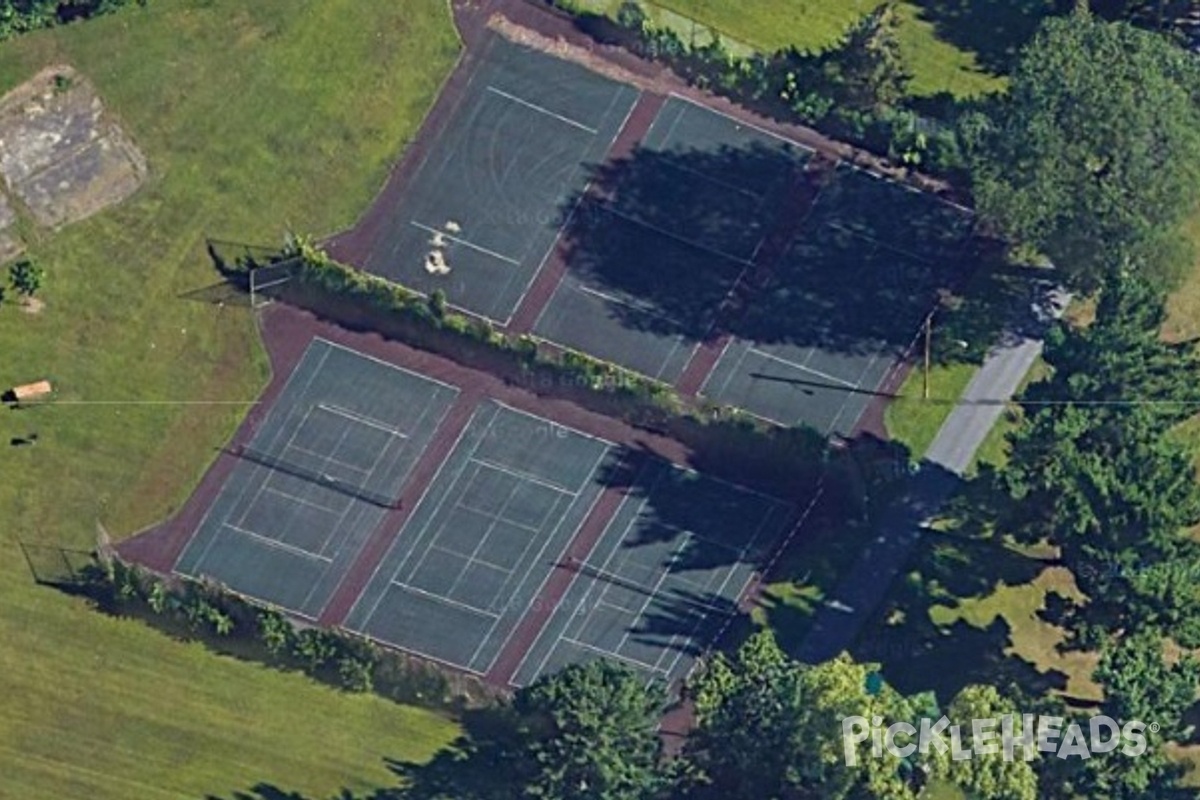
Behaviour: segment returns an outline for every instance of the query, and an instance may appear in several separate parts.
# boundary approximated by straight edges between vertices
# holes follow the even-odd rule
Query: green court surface
[[[215,579],[237,591],[315,620],[352,564],[363,544],[378,525],[458,392],[452,388],[319,339],[310,345],[263,424],[256,433],[175,567],[179,573]]]
[[[568,565],[576,573],[565,596],[556,605],[552,617],[516,672],[514,684],[525,685],[568,664],[606,657],[628,664],[649,679],[672,683],[685,676],[700,653],[711,645],[733,613],[755,570],[794,520],[790,504],[656,460],[644,461],[634,485],[585,562]]]
[[[363,268],[423,292],[443,291],[452,304],[503,323],[511,316],[550,250],[576,195],[587,183],[587,165],[602,160],[639,94],[636,90],[559,59],[515,45],[495,35],[476,57],[478,64],[446,130],[437,133],[400,202],[389,213],[387,227],[374,242]],[[429,271],[426,261],[435,250],[440,254],[449,272]]]

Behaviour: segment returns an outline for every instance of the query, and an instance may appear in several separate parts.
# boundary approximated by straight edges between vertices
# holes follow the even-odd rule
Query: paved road
[[[923,532],[923,526],[955,489],[989,431],[998,420],[1042,350],[1041,336],[1047,321],[1065,307],[1068,297],[1057,291],[1048,291],[1026,316],[989,353],[925,453],[919,471],[912,477],[909,489],[885,509],[878,524],[878,535],[819,611],[799,653],[801,660],[814,664],[832,657],[850,646],[885,598],[895,577],[905,567]]]

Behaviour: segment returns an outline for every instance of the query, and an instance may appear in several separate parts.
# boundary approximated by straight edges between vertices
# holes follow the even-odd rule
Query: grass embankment
[[[0,53],[0,92],[9,89],[51,63],[70,63],[93,80],[103,101],[146,155],[151,171],[146,186],[121,206],[51,234],[22,221],[32,254],[46,267],[45,310],[35,316],[0,307],[0,385],[51,378],[61,400],[77,403],[0,414],[0,440],[39,433],[36,447],[9,448],[0,492],[1,543],[6,557],[0,560],[0,794],[16,797],[167,798],[230,794],[262,782],[321,796],[391,779],[381,758],[423,759],[455,734],[456,726],[431,714],[371,698],[343,696],[301,678],[215,656],[132,622],[107,618],[73,598],[33,585],[15,541],[89,547],[98,518],[120,536],[163,518],[181,503],[267,379],[267,365],[250,319],[242,309],[196,302],[180,296],[217,280],[204,253],[204,234],[272,244],[286,228],[330,232],[348,225],[368,203],[403,143],[412,136],[457,55],[458,43],[442,0],[309,0],[261,0],[257,2],[158,0],[148,6],[6,42]],[[232,404],[149,404],[145,401],[219,401]]]

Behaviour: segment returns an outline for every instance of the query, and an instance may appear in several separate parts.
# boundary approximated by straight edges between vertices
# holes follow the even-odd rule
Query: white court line
[[[751,346],[748,351],[764,358],[795,368],[849,388],[858,388],[855,384],[820,371],[775,355]]]
[[[616,443],[605,439],[576,429],[530,412],[524,411],[494,398],[489,398],[491,403],[506,410],[549,425],[555,430],[564,430],[576,436],[594,440],[603,444],[608,447],[619,447]]]
[[[605,657],[613,658],[654,673],[661,673],[661,669],[633,658],[571,638],[563,636],[556,643],[566,643],[588,651],[593,652]]]
[[[299,504],[334,515],[340,515],[340,511],[282,491],[272,487],[267,487],[266,491],[292,502]],[[348,497],[347,502],[353,502]]]
[[[730,120],[739,126],[746,127],[790,145],[810,154],[816,153],[814,149],[788,137],[765,128],[757,124],[740,119],[720,110],[710,107],[683,95],[671,92],[670,97]]]
[[[612,584],[606,582],[599,590],[599,594],[593,602],[592,598],[602,581],[593,576],[587,576],[590,582],[576,608],[591,609],[603,601]],[[572,629],[572,620],[568,619],[536,667],[534,674],[534,679],[541,675],[546,665],[561,641],[566,640]],[[634,522],[639,518],[665,473],[657,476],[617,540],[618,544],[625,540]],[[598,548],[604,544],[614,522],[620,515],[631,498],[626,493],[599,538],[585,557],[584,566],[588,566],[586,559]],[[609,552],[600,571],[619,575],[619,570],[607,569],[621,549],[618,545]],[[585,574],[583,570],[575,570],[562,596],[563,602],[570,596],[571,592],[580,576]],[[578,620],[580,631],[592,616],[589,611]],[[532,646],[523,656],[517,670],[519,672],[533,650]],[[547,626],[562,613],[561,603],[547,622]],[[641,477],[652,461],[645,463],[637,476]]]
[[[578,496],[578,490],[572,491],[526,472],[504,466],[486,459],[471,457],[470,461],[481,466],[516,478],[520,481],[542,486],[558,493],[574,497]],[[500,520],[499,516],[494,518]]]
[[[417,379],[423,382],[436,384],[452,391],[454,397],[460,393],[459,388],[451,384],[413,371],[391,363],[385,360],[318,336],[313,341],[350,354],[364,360],[372,362]]]
[[[569,537],[561,544],[557,558],[561,558],[569,547],[582,526],[594,511],[604,494],[602,489],[597,491],[591,503],[577,523],[574,530],[569,531]],[[553,532],[543,538],[542,546],[532,563],[536,564],[541,561],[547,549],[555,538],[558,530],[578,500],[578,496],[559,518]],[[591,483],[611,452],[611,448],[605,448],[599,455],[582,487]],[[500,644],[495,655],[485,671],[490,671],[520,626],[519,622],[513,626]],[[553,569],[543,571],[543,577],[532,595],[531,601],[540,598],[546,586],[556,571],[557,565]],[[521,671],[533,650],[533,646],[539,642],[544,634],[544,626],[531,646],[524,651],[513,673],[514,678]],[[567,598],[579,574],[576,572],[571,578],[562,596],[563,601]],[[561,607],[555,609],[547,619],[546,624],[553,620],[561,611]],[[525,571],[525,577],[518,586],[518,590],[532,574],[533,569]],[[535,679],[544,665],[544,660],[535,673]],[[598,546],[598,541],[592,548]]]
[[[493,86],[489,85],[486,90],[524,106],[594,135],[598,134],[597,130],[575,120],[552,111],[546,108],[504,91]]]
[[[602,205],[601,209],[615,216],[645,228],[651,230],[685,245],[738,264],[753,266],[753,262],[741,257],[730,254],[671,231],[618,210],[613,205]]]
[[[414,220],[410,220],[411,225],[427,232],[441,235],[445,239],[462,245],[468,248],[500,260],[515,266],[521,266],[520,261],[504,255],[470,241]]]
[[[738,554],[737,563],[751,564],[749,556],[753,548],[762,535],[768,521],[774,517],[776,511],[783,507],[785,515],[794,508],[790,505],[777,504],[764,514],[752,536]],[[706,649],[710,649],[713,642],[720,638],[736,614],[737,603],[754,577],[755,571],[752,569],[731,604],[735,609],[726,618],[711,641],[706,644]],[[735,573],[735,565],[730,565],[716,593],[719,597],[723,597],[726,588]],[[687,635],[687,640],[694,641],[697,633],[705,621],[703,614]],[[668,676],[672,673],[685,653],[680,649],[667,671]],[[680,633],[671,639],[672,647]],[[711,591],[706,587],[703,591]]]
[[[429,489],[436,485],[443,469],[478,415],[484,405],[477,405],[467,423],[463,426],[451,447],[446,458],[441,460],[435,473],[402,527],[401,533],[408,527],[428,497]],[[397,535],[385,554],[378,561],[365,588],[353,605],[347,619],[355,613],[359,603],[367,596],[367,591],[374,583],[393,552],[406,538],[402,535]],[[392,576],[388,579],[390,584],[395,582],[395,578],[405,566],[415,549],[425,538],[430,523],[427,523],[416,538],[412,548],[393,572]],[[368,627],[386,592],[379,593],[363,621],[362,628]],[[439,427],[444,419],[444,415],[438,422]],[[465,468],[465,462],[459,473]]]
[[[498,616],[492,613],[444,596],[432,593],[428,591],[394,580],[392,580],[388,583],[397,587],[404,591],[420,595],[440,603],[495,620]]]
[[[595,289],[583,283],[579,283],[575,286],[579,291],[599,298],[606,301],[626,306],[640,312],[662,319],[675,325],[683,326],[681,322],[655,309],[648,303],[639,302],[632,299],[621,297]]]
[[[366,475],[370,475],[370,470],[364,469],[358,466],[333,458],[324,455],[324,454],[296,445],[291,445],[288,449],[297,451],[316,458],[328,458],[328,463]]]
[[[530,277],[507,318],[501,323],[504,327],[508,327],[549,259],[557,249],[563,234],[567,231],[584,200],[590,196],[592,181],[588,180],[581,191],[577,195],[570,211],[554,235],[549,247],[542,256],[536,269]],[[622,121],[604,148],[605,157],[626,126],[643,94],[640,90],[635,90],[633,101],[629,105]],[[619,98],[625,93],[626,85],[622,85],[621,90],[615,93],[603,117],[606,118]],[[531,331],[535,329],[551,303],[547,302],[540,311],[530,327]],[[571,177],[573,181],[577,169],[573,169]],[[560,205],[562,196],[560,192]]]
[[[259,541],[268,546],[303,558],[320,561],[326,563],[331,563],[332,559],[308,551],[281,541],[264,536],[251,530],[242,528],[227,522],[223,526],[252,539]]]
[[[335,524],[329,530],[321,546],[322,552],[326,549],[337,534],[341,532],[350,511],[359,505],[354,502],[349,502],[344,507]],[[339,437],[333,449],[333,453],[338,452],[342,446],[349,431],[347,427]],[[313,594],[319,586],[319,582],[314,582],[304,599],[302,605],[307,605]],[[341,554],[346,545],[346,540],[344,537],[334,552],[331,560],[336,560]],[[321,468],[321,475],[327,475],[325,471],[328,467],[332,458],[332,454],[326,456]],[[329,594],[329,599],[332,600],[333,595]],[[289,447],[293,446],[289,441]]]
[[[508,575],[512,575],[514,571],[485,560],[471,557],[471,556],[452,550],[440,545],[430,545],[430,548],[460,559],[468,560],[469,564],[478,564],[503,573]]]
[[[494,517],[483,534],[478,540],[472,553],[466,557],[466,563],[445,591],[446,596],[452,595],[456,590],[470,568],[476,561],[476,555],[478,555],[495,531],[503,517],[499,516]],[[500,515],[507,509],[520,488],[521,484],[517,483],[513,487],[500,508]],[[497,595],[493,595],[491,603],[495,602]],[[477,563],[485,563],[481,561]]]
[[[500,518],[490,512],[484,511],[462,503],[461,500],[456,500],[454,510],[461,509],[489,520],[503,522],[508,525],[536,535],[540,533],[543,526],[532,526],[516,522],[512,520]]]
[[[379,422],[354,412],[329,403],[318,403],[318,408],[361,424],[401,438],[408,439],[408,434]]]
[[[467,472],[468,468],[472,466],[475,454],[489,436],[497,414],[491,418],[471,448],[470,452],[459,466],[449,486],[444,492],[429,516],[428,521],[394,575],[393,580],[404,570],[420,549],[420,554],[410,572],[409,576],[414,576],[422,569],[429,551],[429,547],[439,540],[445,526],[433,528],[434,521],[439,519],[443,508],[452,497],[456,499],[462,496],[465,490],[459,490],[459,486]],[[453,457],[458,446],[457,442],[455,448],[442,463],[426,491],[433,488],[445,464]],[[480,403],[470,421],[463,431],[464,435],[471,427],[479,410],[485,405]],[[468,488],[478,472],[477,469],[467,481]]]

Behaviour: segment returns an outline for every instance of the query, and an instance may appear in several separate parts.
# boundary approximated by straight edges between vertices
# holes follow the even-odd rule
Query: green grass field
[[[950,22],[938,19],[917,0],[898,3],[901,20],[900,41],[903,55],[912,73],[911,94],[921,96],[947,92],[957,97],[969,97],[1004,89],[1005,79],[983,65],[968,43],[977,41],[1003,42],[1010,36],[1018,41],[1029,33],[1029,25],[1009,26],[996,31],[994,15],[974,13]],[[751,3],[722,0],[657,0],[658,5],[694,19],[764,51],[772,51],[792,46],[818,53],[834,44],[857,19],[881,5],[884,0],[761,0]],[[1007,21],[1022,16],[1010,8]]]
[[[0,92],[52,63],[70,63],[91,79],[106,104],[148,158],[148,184],[123,205],[56,233],[38,232],[26,221],[31,253],[46,267],[45,311],[32,317],[9,303],[0,309],[0,385],[50,378],[63,401],[140,401],[135,404],[78,404],[0,413],[0,440],[38,432],[38,446],[8,449],[1,485],[0,648],[0,795],[18,797],[159,798],[220,796],[264,782],[323,796],[358,781],[387,783],[382,756],[420,760],[456,734],[456,726],[434,715],[369,698],[344,696],[301,679],[206,653],[131,622],[110,619],[53,590],[34,587],[15,544],[16,540],[89,547],[99,519],[118,537],[160,520],[182,502],[269,376],[258,338],[245,310],[181,299],[181,294],[217,281],[202,246],[205,234],[273,245],[286,230],[327,233],[349,225],[382,184],[387,168],[416,128],[457,56],[459,44],[442,0],[257,0],[159,0],[115,15],[5,42],[0,52]]]

